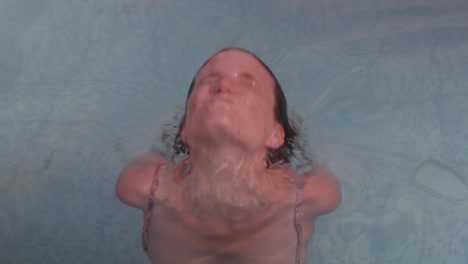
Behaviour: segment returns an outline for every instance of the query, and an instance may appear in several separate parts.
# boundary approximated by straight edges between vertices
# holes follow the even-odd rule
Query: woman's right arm
[[[130,206],[138,208],[144,211],[147,209],[152,182],[153,174],[155,169],[158,164],[164,161],[164,157],[160,154],[153,152],[149,152],[140,156],[128,165],[121,171],[115,189],[116,196],[124,203]]]

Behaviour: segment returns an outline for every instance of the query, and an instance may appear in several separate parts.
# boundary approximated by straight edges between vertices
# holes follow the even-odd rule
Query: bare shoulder
[[[123,169],[120,173],[115,188],[115,192],[118,198],[124,203],[130,206],[138,208],[144,211],[146,210],[151,189],[152,177],[155,169],[157,165],[165,160],[161,154],[153,152],[149,152],[140,156],[125,167]]]
[[[330,170],[323,166],[316,166],[313,170],[305,174],[302,179],[303,183],[303,204],[308,207],[312,217],[314,218],[321,215],[327,214],[335,210],[340,204],[342,199],[340,186],[336,178]]]

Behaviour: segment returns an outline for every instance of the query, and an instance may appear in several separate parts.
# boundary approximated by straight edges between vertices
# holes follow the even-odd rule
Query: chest
[[[209,218],[201,220],[196,218],[186,209],[175,200],[170,200],[164,190],[160,190],[155,200],[151,218],[149,223],[148,242],[149,250],[148,254],[153,263],[197,263],[201,264],[222,263],[247,263],[251,264],[258,263],[296,263],[297,254],[300,254],[302,261],[305,261],[308,243],[313,232],[314,223],[305,223],[301,218],[300,210],[296,210],[297,197],[294,191],[285,198],[284,202],[277,204],[267,213],[248,223],[234,227],[228,225],[221,220],[213,218]]]

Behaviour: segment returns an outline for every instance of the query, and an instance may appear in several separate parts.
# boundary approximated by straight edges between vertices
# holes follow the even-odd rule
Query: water
[[[196,1],[139,0],[75,1],[49,0],[25,1],[3,0],[0,4],[0,232],[0,263],[148,263],[139,243],[139,233],[142,223],[141,215],[117,201],[114,194],[114,185],[120,170],[136,156],[158,145],[162,127],[180,109],[195,71],[213,53],[224,46],[241,46],[259,55],[276,74],[285,91],[291,112],[296,111],[303,116],[304,137],[314,160],[328,165],[341,182],[344,200],[339,210],[318,220],[316,233],[309,247],[309,263],[387,263],[468,264],[468,150],[468,3],[463,0],[427,1],[378,1],[374,0],[330,1]]]

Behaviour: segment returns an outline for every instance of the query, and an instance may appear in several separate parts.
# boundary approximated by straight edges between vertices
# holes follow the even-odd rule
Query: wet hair
[[[185,123],[186,114],[188,101],[195,86],[197,76],[200,70],[215,56],[223,52],[231,50],[238,50],[249,54],[255,58],[268,71],[274,82],[274,92],[275,104],[274,111],[276,120],[282,127],[284,131],[284,143],[278,149],[268,149],[266,161],[267,167],[269,167],[273,164],[280,164],[289,163],[294,155],[295,148],[299,150],[304,158],[304,150],[297,143],[299,133],[298,128],[291,124],[288,115],[287,103],[285,95],[282,88],[274,74],[270,69],[258,56],[247,50],[236,47],[229,47],[220,50],[211,57],[199,68],[190,85],[186,99],[184,113],[177,129],[177,133],[173,142],[172,147],[173,151],[175,151],[175,155],[180,155],[189,156],[190,154],[188,146],[182,141],[181,134],[182,129]],[[163,134],[163,140],[169,136],[164,134]]]

